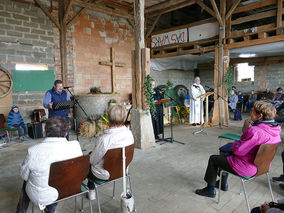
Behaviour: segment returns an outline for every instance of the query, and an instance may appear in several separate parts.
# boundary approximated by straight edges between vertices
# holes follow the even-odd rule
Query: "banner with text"
[[[151,36],[151,48],[154,48],[163,46],[171,44],[175,44],[188,42],[188,32],[186,28],[178,30],[169,32]]]

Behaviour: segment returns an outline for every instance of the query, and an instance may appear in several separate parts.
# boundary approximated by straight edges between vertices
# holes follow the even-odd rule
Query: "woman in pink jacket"
[[[253,106],[251,113],[251,117],[245,121],[242,129],[243,133],[240,140],[234,142],[232,146],[232,155],[226,155],[221,153],[220,155],[211,155],[209,159],[207,168],[204,179],[207,183],[207,186],[205,188],[196,190],[196,194],[203,196],[214,198],[216,195],[215,188],[215,184],[218,188],[218,180],[216,184],[217,175],[219,170],[224,170],[237,175],[251,177],[257,174],[257,168],[253,163],[260,145],[265,144],[275,144],[281,142],[280,133],[282,128],[273,120],[276,114],[276,110],[273,104],[263,101],[256,101]],[[222,179],[221,188],[224,192],[228,190],[227,177],[228,179],[228,173],[224,172]]]

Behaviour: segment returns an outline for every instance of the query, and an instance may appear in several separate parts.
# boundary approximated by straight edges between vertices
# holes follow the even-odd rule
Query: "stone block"
[[[36,46],[41,46],[45,47],[47,44],[47,42],[45,41],[33,41],[33,45]]]
[[[131,114],[131,124],[132,132],[134,137],[135,147],[137,148],[144,149],[148,148],[155,147],[155,141],[152,123],[150,113],[149,111],[140,110],[136,109],[132,109]]]
[[[5,23],[5,19],[2,17],[0,17],[0,23]]]
[[[0,61],[2,62],[6,62],[7,60],[7,56],[5,55],[1,55],[0,53]],[[1,52],[1,51],[0,50],[0,52]]]
[[[1,54],[11,55],[15,55],[16,52],[15,49],[6,49],[8,48],[1,50]]]
[[[26,32],[30,32],[30,28],[25,27],[15,26],[15,31],[26,33]]]
[[[23,26],[35,28],[38,28],[39,26],[39,24],[37,23],[29,22],[25,22],[24,20],[23,25]]]
[[[15,27],[7,24],[0,24],[0,29],[5,30],[13,30],[14,28]]]
[[[39,35],[33,34],[32,34],[26,33],[28,34],[24,34],[24,38],[31,39],[39,39]]]
[[[14,56],[8,55],[8,61],[19,62],[24,62],[24,56]]]
[[[33,53],[34,57],[41,58],[45,58],[46,57],[46,53],[41,53],[35,52]]]
[[[13,17],[15,19],[24,21],[28,21],[31,19],[27,16],[16,14],[14,12]]]
[[[28,51],[21,50],[17,50],[16,53],[17,55],[28,56],[32,56],[32,52]]]
[[[44,41],[48,41],[53,43],[53,37],[44,36],[40,36],[40,39]]]
[[[6,22],[7,24],[18,25],[22,25],[22,21],[21,20],[17,20],[8,18],[6,18]]]
[[[0,30],[0,35],[5,35],[6,31],[2,30]]]
[[[30,20],[31,18],[31,22],[35,23],[44,24],[45,23],[45,19],[43,18],[35,18],[31,17]]]
[[[18,8],[12,5],[6,5],[6,11],[14,13],[21,13],[21,10],[23,9],[19,8]]]
[[[12,43],[16,43],[13,45],[18,46],[17,44],[16,44],[18,40],[17,39],[16,37],[12,37],[0,36],[0,41],[5,43],[9,43],[10,46],[14,46],[10,44]]]
[[[10,18],[12,14],[5,11],[1,11],[0,16],[1,17],[6,18]]]
[[[20,38],[18,39],[21,45],[32,45],[33,43],[34,42],[30,39],[22,38]]]
[[[46,31],[45,30],[31,29],[31,33],[35,34],[44,35],[46,34]]]

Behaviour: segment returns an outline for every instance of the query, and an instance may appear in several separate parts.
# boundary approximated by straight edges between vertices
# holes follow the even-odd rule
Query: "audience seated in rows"
[[[45,126],[46,138],[40,143],[29,147],[28,152],[21,167],[21,176],[24,182],[16,213],[23,213],[27,212],[30,200],[42,210],[46,207],[48,213],[54,213],[57,203],[47,206],[46,205],[57,200],[58,196],[58,191],[54,188],[49,186],[48,184],[50,165],[54,162],[60,161],[82,156],[82,153],[80,145],[78,141],[67,141],[66,136],[68,132],[69,125],[63,117],[56,116],[48,119]]]
[[[261,98],[262,100],[266,100],[271,101],[273,99],[274,95],[270,90],[270,88],[266,88],[266,91],[262,93]]]
[[[257,168],[253,163],[260,145],[265,144],[273,144],[280,143],[281,139],[280,135],[281,129],[280,125],[275,124],[274,118],[276,114],[276,110],[273,104],[263,101],[256,101],[253,106],[250,118],[246,119],[242,129],[243,133],[240,140],[236,141],[232,144],[231,153],[221,153],[218,155],[211,155],[209,159],[204,179],[207,183],[207,187],[196,190],[196,194],[212,198],[216,196],[215,185],[217,185],[216,180],[219,170],[224,170],[233,174],[250,177],[255,176],[257,172]],[[224,172],[222,177],[221,188],[224,192],[228,190],[227,177],[228,179],[228,173]]]
[[[109,172],[103,168],[104,162],[104,157],[106,153],[109,149],[119,148],[128,146],[134,143],[134,139],[131,131],[124,125],[126,117],[126,112],[123,107],[119,105],[111,106],[108,112],[110,128],[100,133],[101,135],[95,139],[97,140],[96,145],[90,156],[91,168],[88,177],[91,181],[88,181],[88,186],[90,190],[90,199],[93,200],[95,199],[95,188],[94,184],[101,184],[105,182],[109,179]]]

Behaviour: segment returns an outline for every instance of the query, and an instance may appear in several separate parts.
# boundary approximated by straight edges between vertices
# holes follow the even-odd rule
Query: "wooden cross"
[[[111,66],[111,78],[112,88],[112,92],[115,92],[116,88],[115,81],[115,67],[123,67],[127,65],[125,63],[121,63],[115,62],[115,51],[113,47],[111,47],[111,51],[110,51],[111,53],[110,58],[111,56],[111,60],[110,62],[104,61],[100,61],[99,64],[102,65],[107,66]]]

